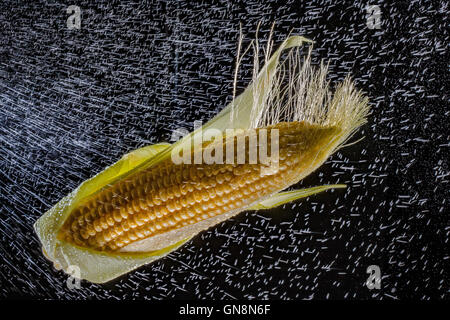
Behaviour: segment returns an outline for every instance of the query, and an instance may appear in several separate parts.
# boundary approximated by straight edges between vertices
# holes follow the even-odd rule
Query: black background
[[[448,1],[442,1],[281,1],[90,1],[54,2],[0,1],[0,296],[71,299],[162,299],[169,298],[234,299],[409,299],[448,298],[449,284],[448,172],[449,142],[448,123]],[[170,140],[172,130],[181,126],[192,130],[194,120],[208,120],[231,100],[232,82],[240,21],[248,45],[260,20],[260,43],[265,43],[271,24],[275,21],[275,45],[279,43],[291,32],[316,40],[313,62],[330,61],[330,81],[342,80],[350,71],[358,85],[370,98],[372,111],[369,121],[354,139],[365,136],[364,140],[337,153],[324,165],[300,184],[305,187],[328,183],[347,183],[350,188],[325,193],[275,210],[244,213],[201,234],[184,247],[165,258],[104,285],[96,285],[83,281],[79,290],[69,290],[66,285],[66,274],[56,271],[41,253],[40,244],[31,226],[37,218],[82,182],[118,159],[125,153],[151,143]],[[369,290],[365,285],[368,265],[379,265],[382,275],[381,290]],[[81,30],[68,30],[66,7],[72,4],[80,6],[82,11]],[[367,28],[366,4],[378,4],[382,13],[380,30]],[[251,79],[251,60],[248,56],[239,72],[238,91],[242,91]]]

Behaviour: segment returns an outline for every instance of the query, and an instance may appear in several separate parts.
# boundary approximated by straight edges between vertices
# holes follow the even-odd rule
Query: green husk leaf
[[[55,249],[55,258],[62,263],[61,268],[65,270],[70,266],[77,266],[80,271],[80,278],[95,283],[103,283],[109,281],[141,266],[152,262],[165,256],[171,252],[177,249],[190,240],[192,238],[187,238],[160,250],[141,253],[117,253],[113,254],[105,252],[100,252],[89,249],[83,248],[64,242],[58,242]]]
[[[269,198],[249,208],[249,210],[254,210],[269,209],[277,207],[284,204],[322,192],[330,189],[337,188],[346,188],[346,184],[336,184],[334,185],[328,185],[320,186],[298,190],[289,191],[285,192],[280,192]]]

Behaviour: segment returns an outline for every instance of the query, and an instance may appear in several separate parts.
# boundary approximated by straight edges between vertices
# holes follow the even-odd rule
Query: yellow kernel
[[[162,202],[159,196],[155,194],[152,200],[155,205],[160,205]]]
[[[107,232],[106,230],[103,234],[103,237],[106,242],[108,242],[113,238],[111,238],[109,230]]]
[[[198,206],[194,206],[193,208],[195,212],[195,213],[200,214],[202,211],[201,207],[197,205]]]
[[[167,221],[170,226],[174,226],[176,223],[175,219],[171,218],[168,218]]]
[[[128,224],[131,229],[136,228],[137,225],[136,224],[134,220],[135,219],[129,219],[128,222]]]
[[[180,192],[182,196],[183,194],[183,196],[187,194],[188,192],[187,184],[185,183],[181,185],[180,186]]]
[[[196,202],[198,203],[202,201],[202,196],[200,192],[194,192],[193,195],[193,197],[195,201]]]
[[[188,211],[182,211],[180,215],[180,217],[184,220],[186,220],[187,219],[189,215],[188,216]]]
[[[78,221],[76,221],[74,220],[71,225],[71,230],[75,232],[80,228],[78,228],[79,226]]]
[[[142,214],[138,214],[134,216],[134,220],[137,226],[142,226],[145,222],[142,216],[140,215]]]
[[[208,206],[210,210],[211,209],[215,209],[216,208],[216,204],[212,201],[210,201]]]
[[[145,236],[143,232],[144,231],[142,231],[138,229],[136,230],[135,231],[135,235],[139,238],[143,238]]]
[[[166,206],[167,206],[167,210],[171,213],[173,213],[175,210],[175,206],[173,201],[169,201]]]
[[[96,235],[96,231],[95,230],[92,226],[93,225],[89,225],[87,228],[87,232],[89,236],[94,236]]]
[[[113,217],[116,222],[118,222],[122,221],[122,217],[119,210],[115,210],[113,213]]]
[[[109,226],[113,226],[115,222],[111,214],[107,214],[105,218],[107,223]]]
[[[128,238],[133,241],[137,240],[139,238],[135,235],[134,231],[130,231],[128,235]]]
[[[175,202],[174,200],[174,205],[176,210],[178,211],[182,209],[182,206],[179,199],[178,198]]]
[[[84,229],[83,228],[80,232],[81,237],[85,240],[86,240],[90,237],[89,236],[88,232]]]

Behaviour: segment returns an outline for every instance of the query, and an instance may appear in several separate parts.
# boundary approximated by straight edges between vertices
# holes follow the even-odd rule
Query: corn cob
[[[279,130],[279,159],[271,159],[278,162],[279,170],[273,174],[264,175],[263,170],[267,165],[262,163],[249,164],[250,150],[249,133],[245,131],[223,139],[219,142],[225,156],[226,144],[231,142],[236,151],[238,136],[245,136],[245,163],[237,164],[237,151],[232,162],[227,164],[225,159],[218,164],[175,164],[169,159],[109,186],[77,207],[65,222],[58,236],[60,240],[64,240],[80,246],[102,251],[126,251],[127,246],[134,242],[196,223],[233,210],[241,210],[261,199],[283,189],[307,174],[323,159],[318,153],[327,154],[323,147],[336,134],[337,128],[326,128],[301,122],[275,124],[271,127],[256,129],[256,135],[262,129],[266,129],[269,135],[274,128]],[[271,139],[266,146],[270,152]],[[265,142],[259,141],[258,148]],[[204,151],[205,145],[200,151]]]
[[[297,182],[320,166],[332,153],[341,147],[366,120],[368,112],[368,102],[347,77],[331,95],[326,80],[327,69],[322,64],[318,71],[310,67],[310,55],[303,61],[292,49],[280,67],[280,55],[283,50],[300,46],[309,40],[299,36],[293,36],[286,39],[269,59],[271,44],[266,52],[266,63],[260,73],[256,62],[252,83],[224,109],[200,129],[207,130],[218,130],[222,136],[212,142],[190,144],[190,139],[198,130],[172,145],[160,144],[149,146],[133,151],[91,179],[87,180],[38,219],[34,226],[42,245],[44,254],[58,269],[62,268],[69,274],[75,265],[80,269],[79,277],[97,283],[103,283],[164,256],[179,247],[198,233],[247,209],[261,210],[273,207],[332,188],[345,187],[341,185],[332,185],[285,192],[279,192]],[[230,164],[228,157],[221,162],[179,163],[172,161],[171,153],[181,147],[192,159],[213,147],[224,155],[230,144],[236,151],[239,138],[245,140],[243,163],[236,152]],[[271,157],[270,162],[252,162],[252,156],[249,152],[251,131],[267,130],[269,136],[276,128],[279,138],[276,147],[271,140],[258,142],[256,154],[278,148],[277,158]]]

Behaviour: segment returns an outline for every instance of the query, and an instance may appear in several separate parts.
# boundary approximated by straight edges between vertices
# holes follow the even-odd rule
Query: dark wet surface
[[[240,3],[173,1],[156,1],[146,4],[139,1],[81,1],[72,3],[82,9],[81,30],[67,30],[66,2],[34,2],[2,1],[0,15],[0,296],[76,299],[254,298],[287,299],[341,298],[362,299],[448,298],[449,283],[448,174],[448,77],[446,48],[448,40],[447,1],[419,1],[377,2],[382,12],[380,29],[370,29],[366,23],[366,1],[268,1]],[[272,22],[277,20],[275,39],[277,45],[292,31],[316,40],[313,62],[318,63],[322,57],[330,61],[330,81],[342,80],[350,71],[358,86],[369,96],[373,112],[368,122],[355,138],[366,136],[364,140],[337,153],[320,169],[302,182],[302,187],[331,183],[348,183],[349,189],[326,193],[270,211],[244,213],[201,234],[187,245],[163,259],[104,285],[93,285],[83,280],[80,290],[69,290],[66,285],[67,275],[55,270],[43,256],[32,225],[40,215],[82,182],[134,149],[152,143],[169,140],[173,129],[183,127],[192,130],[194,120],[208,120],[231,100],[233,70],[240,20],[247,40],[252,39],[259,19],[262,23],[260,38],[265,39]],[[365,285],[369,265],[379,265],[382,275],[381,289],[369,290]],[[251,77],[250,58],[244,61],[239,77],[238,92],[247,85]]]

